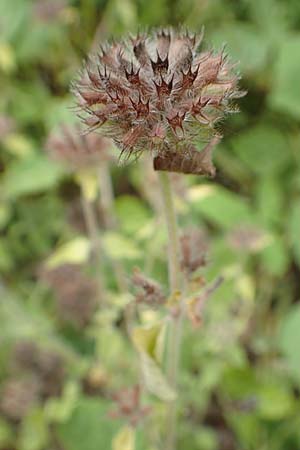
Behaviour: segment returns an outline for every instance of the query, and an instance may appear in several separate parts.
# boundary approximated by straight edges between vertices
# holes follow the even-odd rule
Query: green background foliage
[[[111,289],[111,306],[102,313],[97,313],[88,327],[79,330],[60,321],[55,308],[55,295],[41,279],[40,270],[61,244],[76,241],[62,256],[85,262],[84,230],[70,224],[69,212],[78,202],[78,186],[68,171],[49,159],[45,151],[45,140],[54,126],[74,121],[69,85],[96,36],[99,41],[142,27],[184,24],[197,31],[205,24],[205,48],[220,47],[225,43],[232,61],[238,60],[242,86],[249,94],[239,102],[241,111],[221,125],[225,137],[215,153],[217,176],[213,181],[190,176],[178,181],[177,203],[181,227],[192,226],[206,229],[210,240],[209,262],[204,275],[209,281],[221,273],[226,280],[209,301],[201,329],[186,327],[182,353],[181,402],[178,448],[190,450],[300,450],[300,141],[300,5],[298,0],[56,0],[47,4],[59,6],[58,11],[45,19],[36,12],[47,3],[42,0],[0,0],[0,114],[13,121],[14,127],[0,132],[0,389],[14,374],[11,361],[15,342],[31,340],[62,355],[65,362],[65,377],[61,394],[33,406],[17,425],[0,412],[0,449],[23,450],[108,450],[113,437],[124,423],[107,416],[112,404],[106,393],[138,381],[137,356],[124,331],[122,310],[129,294],[120,295],[116,291],[110,263],[105,264],[105,276]],[[122,263],[129,277],[135,265],[167,286],[165,253],[166,235],[162,223],[158,223],[153,206],[144,193],[152,190],[152,183],[143,176],[143,164],[139,162],[130,166],[112,167],[119,230],[103,232],[105,251],[113,259]],[[163,405],[150,395],[144,399],[152,404],[152,414],[137,436],[136,449],[158,450]],[[262,242],[251,250],[233,246],[231,238],[237,227],[261,231]],[[85,387],[93,368],[102,380],[94,391]]]

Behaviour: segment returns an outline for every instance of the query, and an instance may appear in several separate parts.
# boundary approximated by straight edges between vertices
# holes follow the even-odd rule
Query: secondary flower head
[[[52,132],[49,136],[46,143],[46,148],[51,157],[62,162],[63,163],[73,170],[87,168],[92,168],[103,160],[110,159],[111,157],[108,151],[109,147],[109,141],[101,136],[97,133],[87,134],[83,134],[81,129],[78,125],[62,125],[59,129]]]
[[[136,156],[147,150],[154,152],[154,169],[188,173],[213,174],[214,168],[211,162],[211,150],[220,138],[216,125],[227,114],[237,110],[232,104],[232,100],[242,95],[237,86],[239,78],[233,71],[233,65],[229,63],[225,52],[199,51],[203,34],[198,35],[170,29],[153,31],[108,44],[101,48],[101,52],[89,58],[77,81],[73,85],[73,90],[77,97],[82,119],[90,131],[99,129],[103,135],[112,138],[121,151],[121,155]],[[209,145],[200,153],[195,146],[201,140]]]

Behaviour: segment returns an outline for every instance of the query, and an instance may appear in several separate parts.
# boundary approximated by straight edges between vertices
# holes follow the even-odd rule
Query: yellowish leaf
[[[88,258],[90,253],[91,247],[90,242],[87,238],[83,237],[78,237],[62,245],[54,251],[54,253],[47,259],[46,264],[49,269],[53,268],[67,263],[76,264],[84,263]]]
[[[16,65],[15,54],[13,49],[9,43],[5,42],[0,42],[0,68],[3,72],[8,73],[10,73],[15,69]]]
[[[9,134],[5,139],[4,144],[7,150],[13,155],[19,157],[25,157],[33,154],[33,146],[30,140],[25,136],[21,134],[20,134],[12,133],[14,134]]]
[[[117,434],[114,438],[112,444],[112,450],[134,450],[135,448],[135,431],[132,427],[126,426],[124,426]]]
[[[188,193],[188,199],[193,202],[196,202],[206,198],[214,194],[215,190],[213,186],[204,184],[202,185],[196,185],[189,188]]]
[[[145,353],[140,353],[141,369],[145,385],[148,391],[164,401],[171,401],[175,400],[176,396],[175,392],[169,384],[166,378],[161,369],[154,359],[150,357]]]
[[[136,348],[140,352],[144,352],[150,357],[157,361],[161,360],[163,349],[165,330],[163,322],[159,322],[153,325],[139,326],[134,328],[132,332],[132,340]]]
[[[105,251],[110,258],[114,260],[125,259],[130,260],[139,258],[141,254],[140,251],[133,241],[113,231],[108,231],[103,236],[103,242]]]
[[[75,178],[81,189],[84,196],[87,200],[92,202],[96,199],[98,192],[98,182],[96,174],[91,170],[82,170],[75,175]]]

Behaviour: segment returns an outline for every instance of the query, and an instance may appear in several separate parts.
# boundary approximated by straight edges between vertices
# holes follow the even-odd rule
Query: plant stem
[[[114,211],[114,195],[111,177],[107,161],[102,161],[98,168],[98,178],[100,190],[100,212],[101,212],[105,228],[107,229],[111,229],[115,228],[116,224],[116,219]]]
[[[179,249],[179,242],[177,224],[177,220],[173,200],[171,183],[169,174],[164,172],[158,172],[164,208],[165,217],[168,233],[168,259],[169,281],[171,296],[182,290],[182,280],[180,268]],[[180,356],[180,352],[182,329],[182,306],[179,300],[178,309],[172,318],[169,331],[168,354],[168,366],[167,370],[168,380],[172,388],[176,391]],[[166,441],[165,450],[175,450],[176,442],[176,429],[177,409],[176,400],[168,404],[167,420]]]
[[[100,191],[100,211],[102,215],[105,230],[112,230],[116,229],[117,225],[117,220],[115,215],[114,206],[114,194],[110,172],[109,167],[107,162],[103,160],[99,166],[98,171],[98,179]],[[127,282],[123,268],[119,261],[112,261],[112,264],[117,285],[120,292],[126,292],[127,288]]]
[[[92,248],[92,258],[95,263],[101,267],[97,274],[97,281],[99,296],[103,300],[105,297],[105,291],[104,284],[102,278],[102,267],[101,246],[100,237],[98,231],[98,226],[96,217],[93,205],[90,200],[87,199],[83,192],[81,194],[81,201],[83,214],[84,218],[91,244]]]

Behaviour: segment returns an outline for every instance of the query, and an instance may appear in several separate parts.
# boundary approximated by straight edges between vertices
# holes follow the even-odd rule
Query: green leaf
[[[195,196],[191,200],[195,209],[201,213],[207,220],[220,227],[227,229],[229,229],[236,225],[237,221],[241,224],[244,223],[253,223],[254,219],[254,214],[250,206],[245,199],[244,200],[241,196],[220,187],[214,186],[204,191],[203,196]]]
[[[82,398],[79,401],[70,419],[65,423],[57,426],[57,433],[65,450],[93,450],[107,450],[111,449],[111,442],[119,427],[119,422],[111,419],[108,415],[108,405],[102,400],[91,398]]]
[[[10,198],[15,198],[21,195],[25,195],[47,190],[55,185],[62,175],[62,168],[58,165],[48,159],[44,156],[35,156],[29,158],[23,159],[11,165],[3,177],[3,190],[6,196]]]
[[[1,418],[0,419],[0,448],[5,447],[9,447],[9,445],[13,440],[13,430],[9,424]]]
[[[141,252],[132,240],[127,238],[116,232],[106,232],[103,238],[104,249],[111,259],[124,259],[133,260],[137,259],[141,256]]]
[[[31,412],[23,420],[18,441],[18,446],[19,450],[42,450],[46,446],[49,437],[48,426],[43,413],[42,409],[37,409]]]
[[[120,227],[124,233],[132,234],[136,233],[148,223],[150,216],[149,210],[145,206],[140,199],[136,197],[127,195],[123,195],[116,199],[115,203],[118,220]]]
[[[292,393],[288,391],[287,387],[282,385],[275,384],[263,385],[258,396],[259,396],[258,409],[258,413],[263,419],[272,420],[279,420],[283,419],[291,414],[294,410],[295,404],[292,397]]]
[[[260,254],[261,259],[264,266],[267,271],[271,274],[277,276],[282,276],[286,271],[288,267],[289,261],[289,254],[285,244],[281,236],[275,235],[270,238],[270,244],[263,249]]]
[[[279,332],[278,341],[279,347],[285,357],[287,362],[290,369],[297,377],[300,381],[300,348],[299,344],[300,340],[300,306],[297,305],[292,307],[289,312],[282,320]]]
[[[235,152],[244,164],[252,171],[257,174],[262,174],[278,172],[283,169],[288,161],[289,149],[286,137],[277,129],[268,125],[259,124],[259,125],[249,129],[244,132],[239,134],[236,138],[232,140],[232,146]]]
[[[300,52],[300,38],[298,34],[282,40],[279,52],[276,58],[275,66],[273,70],[274,75],[273,88],[269,100],[270,106],[290,114],[296,118],[300,119],[300,85],[299,81],[300,65],[300,60],[298,56]]]
[[[300,201],[294,202],[291,211],[289,223],[289,235],[292,251],[295,259],[299,267],[300,267]]]
[[[273,227],[279,225],[285,217],[281,213],[283,209],[284,199],[279,177],[262,177],[259,181],[256,187],[256,199],[259,216],[265,226]]]
[[[212,41],[215,46],[219,47],[226,43],[233,61],[240,60],[240,69],[242,73],[256,71],[262,68],[266,62],[267,59],[268,45],[262,34],[257,31],[252,25],[232,23],[231,24],[224,26],[216,31],[212,36]]]
[[[52,422],[66,422],[70,417],[76,405],[79,395],[79,389],[78,384],[72,381],[68,381],[64,387],[63,393],[60,398],[53,398],[49,399],[45,406],[45,414],[48,420]]]

